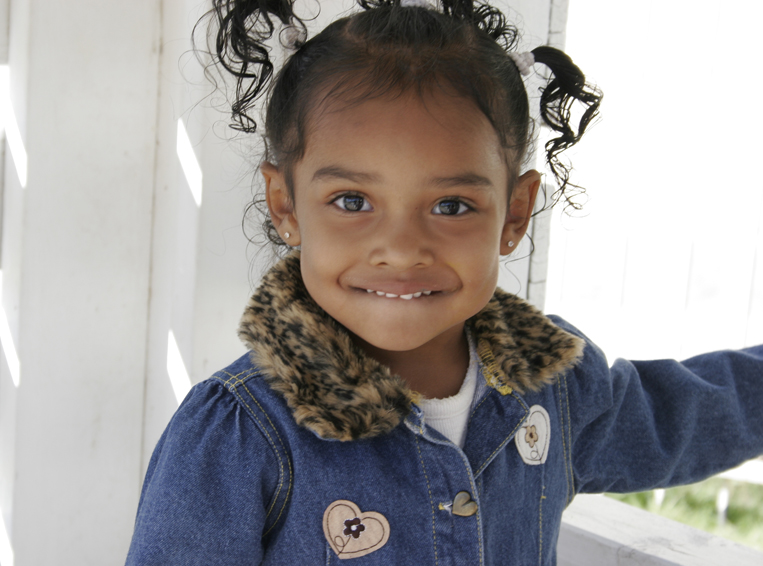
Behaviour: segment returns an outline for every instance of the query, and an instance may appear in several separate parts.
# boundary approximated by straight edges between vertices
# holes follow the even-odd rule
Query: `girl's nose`
[[[400,270],[431,265],[434,260],[434,254],[433,243],[421,221],[410,217],[394,221],[382,222],[374,236],[370,260],[374,266],[389,267]]]

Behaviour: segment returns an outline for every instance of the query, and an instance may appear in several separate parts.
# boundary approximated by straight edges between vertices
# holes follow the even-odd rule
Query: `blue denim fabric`
[[[326,441],[296,424],[282,397],[270,390],[247,355],[192,389],[168,426],[153,455],[144,484],[127,565],[320,565],[325,564],[474,566],[479,565],[554,565],[562,512],[577,492],[630,491],[694,482],[763,452],[763,347],[707,354],[684,361],[616,362],[610,370],[601,351],[589,342],[581,363],[538,392],[521,395],[485,388],[472,410],[463,451],[426,424],[417,406],[391,434],[352,442]],[[325,509],[336,500],[352,500],[361,510],[381,513],[389,523],[389,540],[384,546],[364,556],[341,562],[325,538],[322,523]],[[527,465],[520,456],[513,439],[535,404],[547,410],[551,424],[548,457],[543,465]],[[479,507],[471,517],[451,513],[454,495],[466,490]],[[559,319],[553,321],[578,336],[579,332]]]

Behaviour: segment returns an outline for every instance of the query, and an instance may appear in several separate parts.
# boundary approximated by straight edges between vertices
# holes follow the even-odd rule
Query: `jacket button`
[[[466,517],[474,515],[478,510],[478,504],[471,499],[471,495],[466,491],[462,491],[457,493],[453,501],[452,508],[452,512],[454,515]]]

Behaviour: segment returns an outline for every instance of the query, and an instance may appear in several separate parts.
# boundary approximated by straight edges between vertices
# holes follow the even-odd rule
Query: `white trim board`
[[[760,566],[763,562],[763,553],[750,548],[603,496],[593,495],[578,496],[565,512],[558,544],[558,566],[668,566],[715,566],[732,563],[736,566]]]

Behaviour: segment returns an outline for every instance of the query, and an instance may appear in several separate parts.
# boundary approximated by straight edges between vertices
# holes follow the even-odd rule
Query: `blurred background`
[[[754,28],[763,16],[763,3],[747,0],[731,0],[727,2],[664,0],[629,4],[599,0],[570,0],[566,48],[579,66],[605,93],[599,122],[568,156],[574,165],[576,182],[587,188],[582,210],[565,217],[559,209],[551,226],[551,242],[545,308],[570,318],[610,355],[634,359],[683,358],[711,349],[736,348],[763,342],[763,183],[754,172],[763,150],[763,115],[755,109],[754,95],[763,87],[763,79],[754,69],[763,51]]]
[[[262,148],[255,137],[238,137],[227,127],[226,84],[218,75],[216,91],[204,75],[205,55],[191,52],[191,30],[207,6],[200,0],[133,0],[125,3],[82,0],[0,0],[0,87],[2,210],[0,253],[0,562],[2,566],[122,564],[128,547],[144,472],[156,441],[190,386],[245,353],[234,332],[245,302],[271,258],[267,249],[248,242],[241,228],[244,209],[251,196]],[[754,96],[758,91],[755,23],[760,21],[760,3],[732,0],[722,3],[663,0],[623,6],[592,0],[512,0],[500,4],[523,31],[523,49],[546,43],[564,47],[606,94],[601,119],[574,154],[575,180],[588,189],[583,209],[566,216],[560,208],[537,216],[532,229],[535,253],[525,241],[502,271],[501,285],[579,326],[612,357],[684,357],[703,350],[763,342],[761,184],[753,171],[761,146]],[[756,488],[753,476],[738,484],[723,478],[708,489],[710,523],[734,522],[736,491]],[[349,0],[305,1],[303,8],[317,30],[354,4]],[[630,496],[646,507],[666,510],[675,496],[671,493]],[[528,91],[537,99],[538,76],[528,78]],[[257,234],[257,224],[247,222],[249,236]]]
[[[605,92],[600,121],[569,156],[575,168],[575,181],[587,189],[582,211],[552,212],[545,311],[560,314],[584,331],[611,359],[622,357],[632,359],[685,358],[704,351],[763,343],[763,182],[754,172],[763,152],[763,117],[755,108],[755,95],[763,86],[763,78],[756,70],[762,51],[755,28],[763,16],[763,3],[752,0],[731,0],[727,2],[672,0],[630,3],[601,0],[569,0],[566,47],[573,59]],[[693,486],[617,498],[763,550],[763,461],[755,461],[730,474]]]

